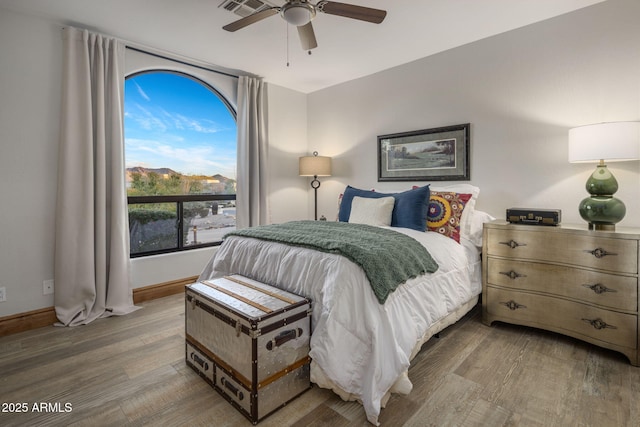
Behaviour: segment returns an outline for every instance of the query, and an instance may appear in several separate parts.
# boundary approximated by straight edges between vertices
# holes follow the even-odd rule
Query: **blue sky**
[[[149,168],[158,168],[167,167],[186,175],[210,175],[220,174],[229,178],[236,179],[236,124],[234,118],[225,105],[214,92],[199,82],[183,75],[165,72],[154,72],[141,74],[128,78],[125,83],[125,154],[127,167],[142,166]]]

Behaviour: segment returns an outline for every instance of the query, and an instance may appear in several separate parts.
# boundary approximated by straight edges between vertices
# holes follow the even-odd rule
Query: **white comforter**
[[[340,396],[361,400],[370,423],[377,424],[384,396],[390,391],[408,393],[412,387],[406,375],[414,349],[422,342],[426,331],[441,319],[478,295],[481,291],[479,254],[476,248],[468,242],[461,244],[434,232],[422,232],[401,228],[393,228],[423,243],[440,267],[437,272],[409,280],[390,295],[384,305],[379,304],[362,269],[344,257],[303,248],[235,236],[228,237],[201,274],[200,280],[215,278],[231,274],[240,274],[310,298],[313,303],[311,349],[312,365],[311,380],[321,386],[331,388],[339,387]]]

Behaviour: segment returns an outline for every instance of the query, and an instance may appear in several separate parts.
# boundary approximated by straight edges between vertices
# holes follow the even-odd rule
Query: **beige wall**
[[[289,89],[274,85],[268,85],[269,139],[270,186],[271,190],[269,201],[271,214],[270,219],[272,223],[279,223],[287,221],[303,219],[312,219],[313,213],[308,197],[309,180],[298,176],[298,158],[307,154],[307,118],[306,95]]]
[[[57,145],[62,64],[60,56],[62,45],[60,26],[42,20],[26,17],[2,10],[0,16],[0,194],[0,286],[6,288],[7,301],[0,303],[0,317],[53,305],[53,295],[44,296],[42,281],[53,278],[54,231],[57,165]]]
[[[603,3],[546,21],[489,38],[386,71],[313,93],[308,96],[309,147],[334,157],[334,177],[321,188],[321,212],[334,214],[336,197],[346,184],[382,190],[403,190],[420,183],[377,183],[376,147],[378,135],[466,123],[471,123],[471,183],[481,188],[478,207],[500,218],[504,217],[506,207],[560,208],[565,222],[582,222],[577,211],[578,202],[587,195],[584,185],[595,164],[569,164],[567,160],[567,132],[570,127],[605,121],[640,120],[640,26],[637,19],[640,15],[640,2],[636,0],[610,0]],[[617,194],[627,205],[627,215],[621,225],[640,226],[640,162],[610,163],[610,168],[618,179],[621,188]],[[425,28],[425,37],[432,37]]]

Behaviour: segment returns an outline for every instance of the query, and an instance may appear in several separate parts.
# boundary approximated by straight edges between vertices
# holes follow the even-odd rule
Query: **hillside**
[[[205,175],[184,175],[169,168],[147,168],[139,166],[128,168],[126,170],[127,183],[131,181],[131,175],[134,173],[138,173],[145,177],[151,173],[155,173],[161,176],[169,175],[177,175],[181,177],[186,177],[199,179],[204,180],[209,180],[216,181],[220,183],[225,184],[228,182],[235,182],[235,180],[224,176],[219,174],[209,176]]]

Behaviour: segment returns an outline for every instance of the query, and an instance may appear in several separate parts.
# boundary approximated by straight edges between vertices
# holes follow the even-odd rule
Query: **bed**
[[[427,200],[420,201],[425,191],[415,199],[426,206],[435,228],[419,229],[397,226],[399,221],[372,225],[410,237],[425,247],[437,264],[437,271],[409,278],[388,295],[382,305],[372,290],[371,283],[362,267],[343,255],[290,244],[238,235],[229,235],[200,275],[200,281],[234,274],[240,274],[312,299],[311,380],[320,387],[331,389],[344,399],[360,401],[370,422],[377,426],[380,411],[392,393],[410,393],[412,386],[407,373],[411,360],[430,337],[458,320],[474,307],[481,291],[480,255],[482,222],[492,219],[489,215],[471,208],[479,191],[475,187],[463,185],[441,190],[427,189]],[[345,202],[354,210],[347,216],[355,220],[362,212],[360,199],[374,199],[366,201],[364,225],[376,221],[370,217],[380,214],[371,204],[389,204],[388,196],[375,196],[347,187],[340,205],[340,215],[345,209]],[[452,207],[452,203],[439,205],[438,196],[457,197],[462,194],[471,194],[460,205]],[[392,195],[394,212],[399,206],[409,207],[399,196]],[[447,225],[443,228],[441,223],[444,216],[448,216]],[[418,189],[413,189],[404,193],[416,194]],[[449,225],[458,236],[451,236]]]

